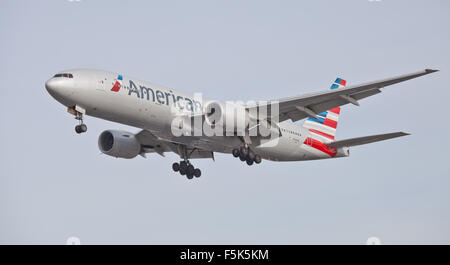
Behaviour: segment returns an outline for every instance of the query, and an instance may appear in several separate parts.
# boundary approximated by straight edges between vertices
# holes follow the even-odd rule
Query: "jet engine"
[[[141,151],[141,146],[139,142],[136,138],[134,134],[128,132],[115,130],[106,130],[100,134],[98,141],[98,145],[101,152],[103,153],[117,158],[117,157],[129,159],[136,157]]]

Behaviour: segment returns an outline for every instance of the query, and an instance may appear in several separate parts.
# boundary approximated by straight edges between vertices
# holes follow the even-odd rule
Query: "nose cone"
[[[65,105],[69,104],[71,100],[71,95],[73,91],[73,86],[72,81],[67,79],[61,78],[50,78],[45,84],[46,89],[50,95],[58,101]]]
[[[53,78],[46,81],[48,82],[45,82],[45,87],[50,94],[55,93],[58,88],[58,82],[54,79]]]
[[[63,89],[64,84],[63,80],[59,80],[54,78],[50,79],[45,83],[45,86],[47,90],[51,95],[55,94]]]

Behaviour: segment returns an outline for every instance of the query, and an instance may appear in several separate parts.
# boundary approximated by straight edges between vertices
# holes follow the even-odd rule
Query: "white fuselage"
[[[241,137],[235,136],[183,136],[177,137],[172,134],[171,126],[175,115],[172,110],[173,104],[178,104],[189,113],[203,112],[201,108],[211,100],[203,99],[195,99],[193,95],[187,94],[139,80],[121,76],[121,88],[117,91],[112,91],[119,75],[115,73],[96,70],[88,70],[79,69],[64,71],[73,74],[73,78],[55,77],[47,81],[46,86],[48,91],[54,98],[67,107],[76,107],[84,111],[87,115],[148,130],[163,140],[188,145],[202,149],[206,148],[214,152],[231,153],[232,149],[242,145]],[[251,147],[263,158],[276,161],[292,161],[321,159],[335,157],[348,156],[348,150],[337,149],[333,155],[310,145],[310,132],[290,122],[282,122],[278,124],[281,132],[281,136],[263,144],[258,137],[252,137]]]

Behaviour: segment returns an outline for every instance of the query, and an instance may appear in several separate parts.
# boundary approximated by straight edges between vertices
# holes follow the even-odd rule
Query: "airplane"
[[[118,130],[106,130],[101,133],[98,140],[98,145],[101,152],[112,157],[130,159],[140,155],[145,158],[147,153],[153,153],[163,156],[167,152],[173,152],[179,156],[182,161],[173,163],[172,169],[190,179],[201,177],[201,170],[193,166],[190,159],[209,158],[214,159],[214,153],[224,153],[231,154],[249,165],[258,164],[264,159],[274,161],[298,161],[346,157],[350,156],[350,147],[371,143],[408,135],[403,132],[388,133],[341,140],[335,140],[336,129],[340,113],[340,106],[351,104],[359,106],[359,100],[381,93],[381,88],[439,71],[432,69],[427,69],[413,73],[362,84],[347,86],[344,79],[338,77],[328,90],[309,94],[255,103],[231,103],[199,98],[195,95],[178,92],[172,89],[128,77],[118,73],[86,69],[74,69],[58,72],[45,83],[46,89],[51,96],[67,108],[68,112],[78,120],[75,130],[78,134],[86,132],[87,127],[82,118],[86,115],[140,128],[140,132],[134,133]],[[215,133],[209,134],[197,131],[206,128]],[[294,122],[306,119],[301,126]]]

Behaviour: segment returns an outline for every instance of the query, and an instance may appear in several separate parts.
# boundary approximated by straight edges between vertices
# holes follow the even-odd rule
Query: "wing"
[[[154,152],[159,154],[163,157],[165,152],[173,152],[177,154],[182,158],[184,158],[184,155],[181,149],[179,144],[159,138],[148,130],[143,130],[136,134],[137,139],[141,145],[142,152],[141,155],[145,157],[145,153],[150,153]],[[210,158],[214,159],[214,155],[212,151],[200,149],[199,148],[187,146],[187,153],[190,159],[203,158]]]
[[[377,94],[381,92],[381,88],[415,78],[438,71],[439,70],[426,69],[425,70],[414,73],[399,76],[368,83],[340,88],[328,91],[281,99],[277,101],[267,103],[254,106],[248,106],[247,108],[250,113],[256,113],[257,109],[263,107],[267,107],[267,120],[273,120],[278,113],[278,122],[290,119],[294,122],[308,117],[317,118],[317,114],[349,103],[356,105],[359,105],[358,100]],[[279,104],[279,112],[272,114],[270,105]]]
[[[162,141],[155,136],[155,135],[150,132],[146,130],[143,130],[136,134],[137,141],[138,140],[141,145],[142,153],[150,153],[155,152],[162,156],[164,156],[164,152],[167,152],[172,151],[173,147],[170,142],[168,142]]]
[[[409,135],[408,133],[400,132],[396,132],[394,133],[382,134],[369,136],[354,138],[343,140],[333,142],[326,144],[327,146],[337,148],[344,147],[348,147],[366,144],[390,139],[403,136]]]

